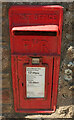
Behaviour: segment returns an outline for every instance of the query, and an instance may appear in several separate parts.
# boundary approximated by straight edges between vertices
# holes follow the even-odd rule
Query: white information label
[[[26,86],[27,98],[43,98],[44,97],[45,85],[45,67],[26,67]]]

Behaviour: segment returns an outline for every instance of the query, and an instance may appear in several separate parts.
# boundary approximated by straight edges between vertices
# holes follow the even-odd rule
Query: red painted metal
[[[25,113],[51,113],[55,111],[57,102],[57,93],[58,83],[59,69],[60,63],[61,47],[61,43],[62,27],[63,11],[63,7],[54,5],[55,6],[12,6],[9,10],[9,23],[10,35],[11,55],[12,76],[13,87],[14,101],[14,107],[16,112]],[[27,98],[26,95],[26,67],[45,67],[45,89],[44,98]],[[32,64],[32,58],[38,58],[40,59],[40,63],[38,64]],[[23,82],[23,86],[22,84]]]

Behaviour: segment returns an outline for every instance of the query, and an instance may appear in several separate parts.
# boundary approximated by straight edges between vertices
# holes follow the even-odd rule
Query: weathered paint
[[[13,83],[14,103],[14,107],[16,112],[35,113],[51,113],[55,111],[56,107],[58,82],[59,72],[60,61],[61,49],[61,41],[62,27],[63,7],[59,6],[14,6],[10,8],[9,13],[9,21],[10,35],[11,51],[12,75]],[[26,68],[29,67],[45,67],[45,90],[44,94],[45,94],[43,98],[27,98],[26,91]],[[32,59],[34,58],[39,58],[39,63],[37,64],[32,64]]]

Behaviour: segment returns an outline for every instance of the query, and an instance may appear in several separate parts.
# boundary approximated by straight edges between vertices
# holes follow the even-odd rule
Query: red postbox
[[[11,55],[12,76],[13,89],[14,99],[14,107],[16,112],[29,113],[50,113],[54,112],[56,108],[57,98],[57,94],[58,82],[59,72],[61,48],[61,43],[62,25],[63,11],[63,7],[54,5],[55,6],[12,6],[9,10],[9,21],[10,35]]]

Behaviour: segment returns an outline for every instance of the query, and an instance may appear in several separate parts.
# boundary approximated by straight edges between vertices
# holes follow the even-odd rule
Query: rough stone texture
[[[10,79],[9,73],[4,73],[2,74],[2,88],[10,88],[11,85],[11,79]],[[1,85],[0,85],[1,86]],[[1,87],[0,87],[1,88]]]
[[[71,69],[74,73],[74,71],[73,67],[68,67],[69,62],[72,62],[73,64],[74,56],[73,40],[72,37],[72,27],[73,23],[72,19],[73,13],[73,3],[69,3],[61,2],[62,3],[57,2],[53,3],[48,2],[40,3],[33,2],[29,3],[25,2],[27,3],[22,2],[18,3],[12,2],[14,3],[3,3],[2,7],[2,73],[3,71],[2,76],[2,109],[3,117],[10,118],[23,118],[27,119],[42,120],[47,120],[49,118],[70,118],[74,117],[74,106],[72,105],[73,103],[73,96],[74,84],[73,79],[69,81],[64,79],[65,71],[67,69]],[[56,112],[50,115],[30,115],[20,114],[16,114],[14,110],[13,99],[12,85],[11,72],[10,52],[10,47],[9,30],[8,15],[8,11],[9,7],[16,4],[19,5],[21,4],[26,5],[50,5],[54,4],[62,5],[64,8],[63,26],[62,41],[61,52],[61,56],[60,73],[59,78],[58,95],[57,104],[57,108]],[[74,76],[72,72],[72,78],[74,78]],[[0,87],[1,89],[1,84]],[[1,61],[1,57],[0,59]]]

